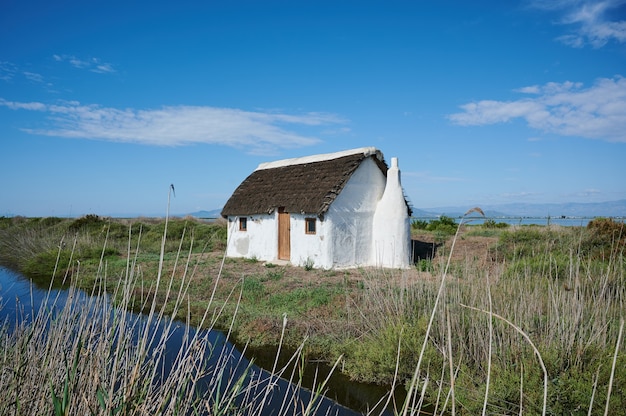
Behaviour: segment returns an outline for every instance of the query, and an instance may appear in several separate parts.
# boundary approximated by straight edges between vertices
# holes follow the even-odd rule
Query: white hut
[[[295,265],[323,268],[339,268],[365,266],[404,268],[410,265],[410,209],[401,186],[397,159],[393,157],[391,167],[387,166],[380,151],[370,146],[341,152],[263,163],[239,185],[222,210],[222,216],[228,219],[228,233],[227,256],[253,258],[263,261],[288,261]]]

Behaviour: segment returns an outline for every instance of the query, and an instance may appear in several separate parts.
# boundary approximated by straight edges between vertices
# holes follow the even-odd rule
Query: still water
[[[529,216],[525,217],[521,216],[509,216],[505,217],[467,217],[463,218],[459,217],[452,218],[459,224],[462,220],[464,224],[477,225],[483,224],[487,220],[492,220],[497,223],[505,223],[514,226],[528,226],[532,225],[545,226],[552,225],[580,227],[584,227],[596,217],[569,217],[565,216],[553,217],[537,217]],[[429,222],[437,218],[434,217],[412,217],[411,220],[419,220]],[[614,221],[623,222],[626,218],[626,217],[614,217]]]
[[[56,306],[61,308],[70,292],[64,289],[51,289],[39,287],[30,280],[5,268],[0,267],[0,322],[4,322],[10,332],[17,322],[30,319],[35,316],[40,306],[48,299],[56,299]],[[326,395],[319,406],[317,414],[324,415],[356,416],[372,409],[387,391],[382,387],[352,382],[337,372],[331,377]],[[207,334],[212,345],[228,351],[231,374],[242,375],[251,362],[235,346],[228,341],[221,331],[211,331]],[[285,380],[280,379],[271,396],[272,401],[267,408],[267,415],[275,414],[275,410],[281,405],[283,397],[296,391],[299,399],[305,403],[311,400],[311,392],[305,388],[299,388]],[[183,344],[186,334],[192,336],[197,331],[181,323],[176,323],[176,327],[167,342],[167,350],[171,357],[165,361],[173,360]],[[307,379],[303,383],[312,385],[314,377],[318,382],[324,379],[330,370],[327,366],[308,362],[304,372]],[[270,367],[273,362],[276,352],[271,350],[246,351],[248,356],[254,356],[255,363],[266,364]],[[255,384],[264,379],[266,383],[276,382],[276,378],[259,366],[253,365],[249,373],[255,374]],[[214,348],[213,354],[207,354],[206,359],[210,366],[216,361],[215,356],[219,356]],[[376,414],[388,415],[393,413],[377,409]],[[164,323],[153,328],[154,331],[162,331]],[[130,314],[137,319],[143,319],[142,315]],[[86,294],[79,291],[78,295],[87,298]],[[264,387],[261,382],[259,388]]]

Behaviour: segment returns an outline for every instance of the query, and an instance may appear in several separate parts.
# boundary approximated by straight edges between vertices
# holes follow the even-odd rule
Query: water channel
[[[266,415],[276,414],[286,394],[292,394],[295,390],[299,400],[305,403],[311,400],[312,394],[308,388],[326,378],[331,369],[324,364],[311,362],[306,363],[302,383],[303,388],[299,388],[283,379],[276,380],[266,369],[271,369],[276,356],[276,350],[246,350],[244,355],[226,339],[225,335],[219,331],[212,331],[206,335],[212,345],[228,351],[231,374],[242,374],[249,367],[251,357],[255,363],[248,372],[255,375],[259,390],[263,388],[263,383],[276,383]],[[65,289],[49,289],[40,287],[29,279],[0,266],[0,322],[5,322],[10,332],[18,319],[28,319],[36,314],[41,304],[48,298],[58,297],[57,305],[62,305],[70,292]],[[316,414],[322,415],[355,416],[372,410],[376,404],[385,396],[387,389],[383,387],[352,382],[337,371],[330,376],[325,395],[321,401]],[[193,334],[197,331],[181,322],[177,322],[167,342],[167,350],[173,360],[183,344],[185,335]],[[391,411],[378,409],[370,414],[393,415]],[[215,356],[221,354],[212,354],[205,356],[210,365],[216,361]],[[288,352],[279,359],[284,361],[292,354]],[[143,319],[142,315],[130,314],[137,319]],[[154,327],[153,331],[162,331],[162,327]],[[80,291],[80,296],[88,296]]]

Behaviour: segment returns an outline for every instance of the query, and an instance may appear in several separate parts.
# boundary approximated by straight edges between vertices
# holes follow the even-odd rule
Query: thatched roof
[[[224,206],[222,216],[232,216],[271,213],[279,207],[284,207],[286,212],[301,213],[322,216],[340,193],[351,176],[365,159],[372,158],[386,177],[387,167],[380,152],[373,148],[363,148],[334,154],[322,155],[262,164],[242,182]]]

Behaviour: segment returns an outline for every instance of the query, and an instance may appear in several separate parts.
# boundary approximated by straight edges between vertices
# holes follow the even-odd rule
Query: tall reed
[[[139,285],[142,274],[136,261],[141,239],[137,238],[137,247],[132,247],[129,228],[127,267],[121,277],[108,276],[104,253],[95,279],[98,283],[89,295],[77,289],[72,280],[80,278],[80,263],[71,266],[74,272],[62,275],[70,282],[66,300],[51,291],[38,310],[22,312],[16,319],[17,325],[11,329],[6,321],[0,328],[0,414],[30,415],[39,414],[70,415],[231,415],[235,414],[258,415],[267,413],[267,407],[271,405],[273,414],[286,415],[296,414],[311,415],[318,411],[327,380],[320,380],[315,390],[308,395],[300,394],[301,375],[294,373],[287,375],[294,384],[285,390],[277,408],[275,399],[270,403],[269,397],[277,391],[278,376],[285,375],[286,368],[274,368],[276,375],[252,370],[251,364],[226,343],[226,337],[216,337],[211,328],[218,318],[210,313],[213,309],[223,310],[209,298],[202,321],[211,320],[208,330],[194,330],[187,324],[182,334],[173,318],[188,300],[187,293],[194,271],[190,253],[184,254],[181,245],[176,256],[174,269],[183,269],[176,277],[182,275],[178,291],[172,291],[174,274],[168,277],[162,274],[162,262],[166,236],[164,232],[158,282],[147,292],[156,294],[160,285],[166,288],[165,299],[173,298],[174,310],[169,314],[165,312],[166,302],[159,302],[156,295],[144,299],[141,309],[150,311],[144,316],[132,315],[134,288]],[[170,338],[181,336],[179,349],[172,359],[168,351]],[[291,361],[300,361],[302,351],[300,347]],[[105,288],[112,288],[112,293],[105,292]],[[57,264],[57,268],[63,269],[65,265]],[[106,251],[106,238],[102,253]],[[217,286],[219,275],[214,278]]]
[[[356,300],[363,323],[354,332],[360,343],[346,356],[345,369],[355,377],[366,379],[377,377],[382,382],[394,385],[400,381],[406,383],[409,395],[400,414],[418,414],[429,402],[441,415],[449,412],[465,414],[493,413],[560,414],[588,408],[597,413],[610,401],[610,414],[624,414],[626,403],[626,353],[618,335],[619,321],[625,317],[626,281],[624,277],[626,261],[618,249],[600,265],[580,264],[587,261],[574,246],[565,278],[557,268],[550,248],[536,246],[535,257],[544,256],[549,261],[539,274],[529,266],[510,273],[505,262],[486,269],[483,259],[469,259],[451,268],[445,259],[435,268],[440,270],[439,278],[433,281],[426,272],[421,279],[409,279],[405,272],[366,271],[366,295]],[[494,253],[486,251],[483,256],[491,257]]]

